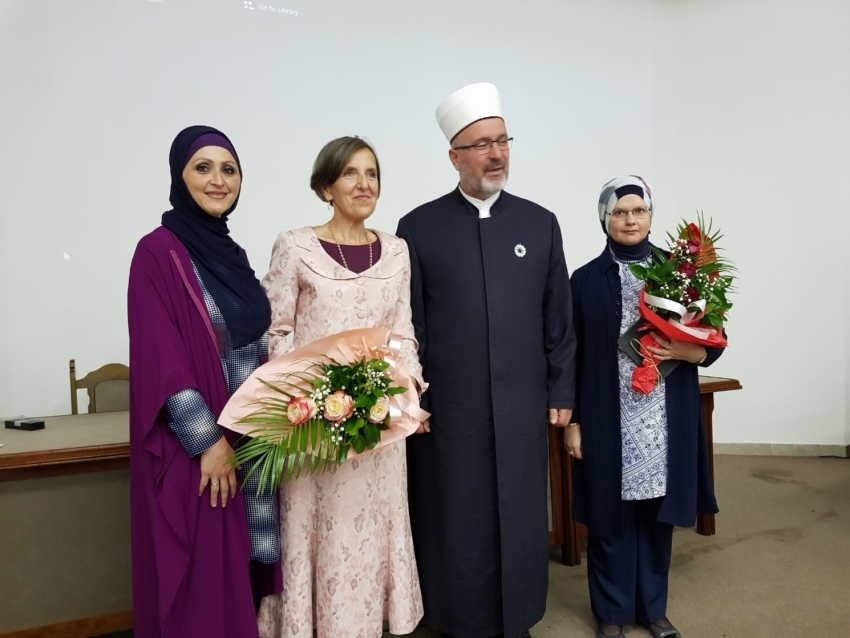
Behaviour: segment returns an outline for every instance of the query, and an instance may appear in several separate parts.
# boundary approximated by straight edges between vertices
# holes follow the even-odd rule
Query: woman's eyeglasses
[[[636,220],[642,220],[649,214],[649,210],[645,207],[638,207],[631,210],[624,210],[616,209],[611,212],[611,217],[616,220],[621,221],[626,220],[630,212]]]

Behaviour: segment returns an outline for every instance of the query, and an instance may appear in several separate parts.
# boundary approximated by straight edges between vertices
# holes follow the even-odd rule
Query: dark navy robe
[[[591,535],[609,536],[619,531],[621,513],[622,449],[617,344],[621,321],[621,285],[618,266],[606,247],[600,256],[575,271],[571,280],[577,343],[577,405],[572,419],[581,424],[584,461],[574,461],[573,514],[576,520],[588,525]],[[695,525],[697,514],[710,514],[718,511],[709,468],[707,444],[703,425],[697,365],[683,361],[665,378],[668,433],[668,471],[667,490],[658,514],[659,521],[685,527]],[[709,366],[722,354],[723,348],[708,348],[703,366]]]
[[[540,620],[545,610],[548,575],[547,469],[547,408],[572,408],[574,404],[574,335],[569,281],[558,222],[554,214],[533,203],[503,192],[491,209],[491,218],[479,219],[478,210],[456,190],[411,212],[399,222],[398,234],[409,244],[412,270],[411,284],[413,319],[424,377],[431,385],[423,397],[424,407],[432,412],[431,433],[408,438],[411,520],[425,608],[425,623],[459,638],[481,638],[502,635],[513,638]]]

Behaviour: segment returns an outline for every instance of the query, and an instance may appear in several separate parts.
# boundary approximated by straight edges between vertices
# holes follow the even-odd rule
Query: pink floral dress
[[[316,474],[282,485],[280,497],[283,592],[263,599],[258,617],[261,638],[380,638],[385,618],[393,634],[411,633],[424,615],[409,521],[405,443],[401,441],[351,460],[332,473]],[[406,243],[395,236],[376,231],[383,247],[380,260],[360,275],[341,267],[325,252],[311,227],[280,233],[273,248],[270,270],[262,282],[272,304],[272,324],[269,332],[271,358],[334,333],[362,327],[387,327],[404,338],[402,352],[414,377],[423,385],[410,311],[410,266]]]

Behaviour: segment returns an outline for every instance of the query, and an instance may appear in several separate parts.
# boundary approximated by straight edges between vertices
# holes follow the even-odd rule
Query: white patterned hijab
[[[653,215],[652,191],[652,185],[640,176],[634,175],[626,175],[611,180],[604,185],[599,198],[598,207],[599,218],[603,229],[607,233],[611,214],[618,200],[626,194],[637,194],[643,198],[651,216]]]

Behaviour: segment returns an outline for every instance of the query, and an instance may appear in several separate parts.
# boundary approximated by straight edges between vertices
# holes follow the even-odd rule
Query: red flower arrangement
[[[732,291],[733,275],[737,270],[731,263],[718,255],[717,243],[723,236],[718,232],[712,234],[711,221],[707,230],[700,214],[697,224],[684,221],[677,229],[676,236],[668,234],[670,254],[654,248],[654,262],[647,266],[632,263],[629,267],[635,276],[645,282],[639,303],[640,316],[649,324],[640,330],[656,329],[670,339],[690,342],[706,346],[723,347],[728,344],[722,330],[733,304],[727,300],[727,293]],[[657,367],[658,361],[646,348],[658,345],[647,331],[634,346],[642,358],[642,364],[633,372],[633,389],[648,394],[662,378]]]

